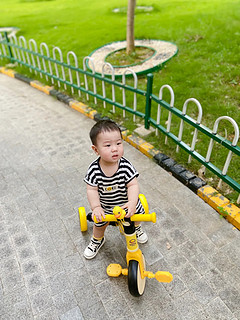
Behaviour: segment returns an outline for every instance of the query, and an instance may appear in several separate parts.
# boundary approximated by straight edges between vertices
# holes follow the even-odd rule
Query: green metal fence
[[[146,130],[151,126],[156,129],[156,136],[160,132],[166,136],[165,143],[169,137],[176,145],[176,153],[180,148],[189,154],[188,162],[191,162],[191,158],[195,158],[200,163],[220,178],[218,187],[221,187],[222,180],[239,193],[240,193],[240,185],[233,177],[227,176],[228,169],[231,164],[232,154],[240,158],[240,149],[237,145],[239,138],[239,128],[234,119],[226,116],[220,117],[216,120],[212,130],[201,124],[202,116],[202,108],[199,102],[193,98],[187,99],[181,111],[174,106],[174,93],[172,89],[169,85],[165,85],[160,88],[159,97],[152,93],[153,83],[153,74],[147,74],[147,85],[145,90],[138,89],[137,84],[138,80],[136,74],[129,68],[122,78],[122,82],[115,80],[114,69],[109,63],[105,63],[101,74],[95,73],[94,61],[89,57],[84,58],[83,63],[83,68],[79,68],[77,56],[71,51],[67,53],[67,58],[65,63],[60,48],[54,47],[51,54],[46,43],[41,43],[39,48],[33,38],[27,42],[23,36],[17,37],[13,36],[9,39],[7,33],[0,33],[0,58],[10,62],[29,69],[30,73],[48,81],[52,85],[64,90],[71,89],[72,94],[77,94],[80,98],[84,93],[88,101],[92,96],[94,104],[98,104],[101,100],[105,109],[107,104],[112,106],[112,112],[116,112],[116,108],[123,110],[123,118],[126,112],[133,115],[133,122],[137,117],[143,119]],[[221,145],[229,151],[222,169],[215,166],[210,160],[212,153],[214,142]],[[233,126],[234,134],[233,141],[230,141],[218,134],[218,126],[221,121],[227,121]],[[197,139],[199,132],[209,139],[208,149],[205,156],[197,152]],[[184,126],[189,125],[194,129],[193,137],[190,145],[183,141]],[[187,107],[190,102],[195,103],[198,109],[198,118],[195,120],[187,114]],[[171,127],[173,116],[178,118],[180,122],[178,133],[174,133]],[[168,112],[167,126],[161,125],[161,111]],[[162,99],[163,91],[167,89],[171,95],[171,100],[170,104]],[[134,86],[126,85],[126,77],[127,73],[131,73],[134,80]],[[145,108],[144,113],[136,107],[144,102]],[[111,77],[104,75],[107,68],[111,73]],[[127,99],[130,94],[134,95],[132,101],[128,102]],[[118,94],[116,99],[116,90],[120,90],[121,94],[121,100]],[[157,115],[152,109],[157,110]],[[240,195],[237,202],[240,203]],[[106,93],[106,86],[108,86],[108,90]]]

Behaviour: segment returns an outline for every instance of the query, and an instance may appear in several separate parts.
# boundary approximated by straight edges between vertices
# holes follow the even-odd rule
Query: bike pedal
[[[115,277],[117,277],[121,275],[122,273],[122,268],[120,264],[110,264],[107,268],[107,272],[108,276]]]

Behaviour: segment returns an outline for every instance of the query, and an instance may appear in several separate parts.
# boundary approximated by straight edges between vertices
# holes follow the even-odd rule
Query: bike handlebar
[[[154,212],[150,214],[135,214],[132,216],[130,218],[131,221],[144,221],[151,222],[155,223],[156,221],[156,213]],[[125,215],[118,218],[114,215],[110,214],[107,214],[104,219],[102,216],[102,222],[106,221],[109,222],[115,222],[119,220],[123,220]],[[95,215],[94,218],[94,222],[99,222],[96,219]]]

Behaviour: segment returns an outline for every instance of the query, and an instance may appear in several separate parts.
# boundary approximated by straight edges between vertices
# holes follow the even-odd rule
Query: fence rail
[[[202,107],[199,101],[193,98],[187,99],[184,104],[182,111],[174,106],[174,93],[172,88],[168,85],[162,86],[159,91],[159,97],[152,93],[153,83],[153,74],[147,75],[147,85],[146,90],[138,89],[138,77],[131,69],[127,69],[122,78],[122,82],[115,80],[114,68],[109,63],[105,63],[102,69],[102,74],[97,74],[95,71],[94,61],[89,57],[85,57],[83,61],[83,68],[79,67],[77,56],[73,51],[68,51],[65,62],[61,49],[57,47],[52,48],[52,54],[44,41],[38,48],[35,40],[31,39],[27,42],[23,35],[18,38],[14,35],[9,39],[7,33],[0,33],[0,59],[6,59],[12,63],[28,68],[31,74],[35,74],[47,80],[51,85],[55,85],[59,88],[66,90],[70,88],[72,94],[77,94],[80,98],[84,93],[87,100],[93,97],[93,104],[99,104],[98,100],[103,102],[103,109],[108,105],[112,105],[112,112],[115,113],[116,109],[121,109],[123,113],[123,118],[128,113],[133,114],[133,120],[135,123],[137,117],[144,119],[145,128],[148,129],[151,125],[155,130],[157,136],[161,131],[165,136],[165,145],[169,137],[176,145],[176,152],[179,152],[179,147],[189,154],[188,162],[191,162],[192,157],[220,178],[218,185],[221,189],[222,180],[239,193],[240,193],[240,185],[234,178],[227,175],[228,170],[231,164],[233,154],[240,158],[240,149],[237,145],[239,138],[239,128],[234,119],[226,116],[222,116],[216,119],[212,130],[201,124],[203,114]],[[222,170],[215,166],[210,160],[213,150],[214,142],[222,146],[229,151]],[[232,142],[221,136],[217,133],[219,123],[223,121],[227,121],[232,125],[234,132],[234,137]],[[199,132],[210,140],[205,156],[200,154],[197,150],[197,145]],[[192,140],[190,144],[183,140],[184,126],[189,124],[194,130]],[[198,114],[197,119],[194,119],[187,114],[187,108],[189,103],[194,103],[198,109]],[[172,129],[172,116],[177,118],[180,122],[178,133],[174,133]],[[163,92],[167,89],[170,93],[171,99],[170,104],[163,100]],[[161,125],[161,111],[167,112],[167,125]],[[126,79],[127,74],[132,74],[134,86],[126,85]],[[144,112],[138,110],[139,101],[145,104],[145,108]],[[156,106],[156,119],[154,119],[152,109],[154,103]],[[111,71],[111,77],[104,75],[107,69]],[[128,101],[129,94],[133,95],[132,101]],[[121,94],[116,95],[116,90],[120,90]],[[72,60],[75,65],[70,65]],[[240,194],[237,201],[240,202]],[[87,63],[91,68],[87,68]]]

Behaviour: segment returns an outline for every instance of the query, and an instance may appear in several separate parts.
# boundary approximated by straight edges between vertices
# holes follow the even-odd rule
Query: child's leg
[[[88,246],[86,248],[84,252],[84,256],[86,259],[90,259],[94,258],[97,254],[99,250],[103,245],[105,241],[104,234],[105,230],[108,225],[108,224],[98,227],[94,224],[93,229],[93,235]]]
[[[135,225],[135,229],[138,243],[146,243],[148,241],[148,237],[145,231],[143,231],[142,227],[140,222],[135,222],[134,225]]]
[[[103,238],[105,231],[105,230],[108,225],[109,224],[103,225],[105,226],[97,227],[94,223],[93,230],[93,237],[96,239],[101,240]]]

